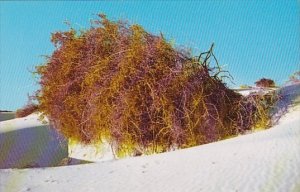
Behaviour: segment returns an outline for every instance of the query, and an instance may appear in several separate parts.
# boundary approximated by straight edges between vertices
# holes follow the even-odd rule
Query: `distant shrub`
[[[6,110],[0,110],[0,112],[12,112],[14,111]]]
[[[263,78],[255,82],[255,85],[258,87],[266,87],[264,88],[271,87],[275,87],[275,82],[271,79]]]
[[[15,117],[16,115],[16,119],[17,118],[25,117],[37,111],[38,110],[38,106],[34,104],[28,104],[22,108],[17,110],[16,113]]]
[[[45,65],[37,67],[37,72],[41,77],[40,81],[41,89],[38,94],[39,110],[47,116],[56,129],[72,140],[88,143],[109,141],[119,156],[146,153],[153,153],[165,151],[175,148],[184,148],[214,141],[251,129],[258,122],[254,117],[259,111],[260,103],[254,102],[227,88],[218,75],[222,72],[218,65],[213,52],[213,48],[197,57],[191,56],[191,52],[181,49],[175,49],[162,35],[158,36],[147,33],[140,25],[129,25],[121,21],[109,21],[102,13],[99,20],[94,21],[90,29],[78,32],[72,28],[66,32],[57,32],[52,34],[52,41],[57,48],[47,60]],[[210,66],[213,58],[216,62],[216,66]]]
[[[294,83],[300,83],[300,71],[296,71],[296,72],[292,74],[289,78],[289,81],[287,82]]]
[[[240,88],[243,89],[248,89],[252,87],[248,85],[247,85],[241,85]]]

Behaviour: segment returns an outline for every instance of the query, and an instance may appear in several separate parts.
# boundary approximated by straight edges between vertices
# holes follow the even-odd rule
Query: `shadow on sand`
[[[288,112],[289,107],[294,106],[300,103],[300,83],[296,83],[291,85],[285,86],[277,90],[277,94],[279,97],[279,99],[271,115],[273,123],[277,124],[279,120],[282,116]]]

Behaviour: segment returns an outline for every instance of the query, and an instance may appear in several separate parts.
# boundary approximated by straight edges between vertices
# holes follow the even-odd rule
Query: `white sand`
[[[101,162],[71,166],[24,169],[0,169],[0,192],[14,192],[31,191],[46,192],[50,191],[77,192],[120,191],[170,191],[174,192],[193,191],[245,191],[296,192],[300,191],[300,105],[289,109],[288,113],[280,120],[279,124],[270,129],[222,141],[178,151],[148,156],[134,157],[121,160],[109,160],[112,156],[101,156],[99,160],[107,160]],[[299,103],[300,85],[286,87],[280,91],[285,98],[280,105],[284,106],[291,101]],[[84,150],[79,146],[75,146],[69,155],[78,156],[82,155],[88,159],[94,158],[95,148],[88,148]],[[17,129],[35,126],[37,122],[32,121],[10,120]],[[8,131],[2,129],[3,133]]]
[[[113,160],[115,159],[115,156],[113,152],[112,151],[111,146],[107,143],[102,144],[98,146],[92,145],[71,144],[70,144],[70,141],[68,149],[69,153],[69,157],[72,158],[79,159],[87,161],[98,162]]]
[[[273,191],[295,192],[300,191],[300,107],[291,110],[285,117],[281,119],[279,124],[271,129],[193,148],[155,155],[130,158],[122,160],[107,161],[89,164],[50,168],[42,168],[18,170],[10,169],[0,170],[0,192],[43,191],[72,191],[85,192],[108,191],[187,191]]]
[[[244,96],[247,96],[252,93],[258,93],[265,94],[270,92],[275,91],[278,89],[276,88],[262,88],[256,87],[253,87],[249,88],[239,88],[231,89],[239,93]]]
[[[55,130],[50,128],[49,124],[44,124],[38,120],[38,114],[34,114],[27,117],[8,120],[0,122],[0,169],[7,168],[12,168],[35,167],[55,166],[63,159],[68,157],[68,150],[67,141],[62,138]]]

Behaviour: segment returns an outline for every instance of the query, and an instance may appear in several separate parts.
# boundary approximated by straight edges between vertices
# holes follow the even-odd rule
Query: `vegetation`
[[[252,87],[248,85],[241,85],[240,88],[243,89],[250,89]]]
[[[271,79],[263,78],[255,82],[256,86],[259,87],[268,88],[275,87],[275,82]]]
[[[289,78],[289,82],[294,83],[299,83],[300,81],[300,71],[297,71],[293,73]]]
[[[38,111],[38,105],[34,104],[30,103],[32,104],[28,104],[26,105],[22,108],[17,110],[15,115],[17,119],[18,118],[25,117],[33,113]]]
[[[264,126],[269,123],[268,108],[263,97],[255,96],[244,97],[227,88],[221,78],[229,76],[227,72],[221,70],[213,52],[213,46],[207,51],[195,57],[188,50],[175,48],[161,35],[156,36],[148,33],[139,25],[130,25],[122,21],[109,21],[104,14],[99,14],[100,19],[94,21],[90,29],[77,31],[71,27],[69,31],[53,33],[51,39],[56,48],[52,55],[48,57],[45,65],[37,66],[37,72],[40,76],[41,90],[37,92],[37,98],[39,102],[39,110],[45,114],[53,125],[69,139],[86,143],[109,141],[119,156],[145,153],[143,154],[161,152],[177,148],[184,148],[219,140],[245,131],[257,126]]]

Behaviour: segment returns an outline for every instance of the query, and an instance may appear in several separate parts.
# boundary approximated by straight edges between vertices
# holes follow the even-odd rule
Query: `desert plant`
[[[266,88],[271,87],[275,87],[275,82],[271,79],[263,78],[255,82],[255,85],[258,87]]]
[[[289,81],[287,82],[294,83],[299,83],[300,81],[300,71],[298,71],[294,72],[289,78]]]
[[[240,88],[243,89],[248,89],[252,87],[248,85],[247,85],[241,85]]]
[[[47,116],[56,129],[72,140],[87,143],[109,141],[119,156],[134,154],[160,152],[169,150],[173,148],[184,148],[214,141],[249,130],[256,122],[255,116],[258,110],[257,103],[250,103],[242,96],[227,88],[222,81],[222,77],[228,77],[227,73],[221,70],[213,51],[213,46],[207,51],[196,57],[185,49],[176,49],[161,35],[153,35],[147,32],[139,25],[130,25],[121,21],[110,21],[104,14],[99,14],[100,19],[94,21],[90,29],[79,32],[72,28],[65,32],[57,32],[52,34],[52,41],[57,49],[48,57],[45,65],[37,66],[37,72],[40,76],[41,89],[37,95],[40,111]]]
[[[33,113],[38,111],[38,105],[30,103],[31,104],[28,104],[21,108],[17,110],[15,115],[17,119],[18,118],[25,117]]]

